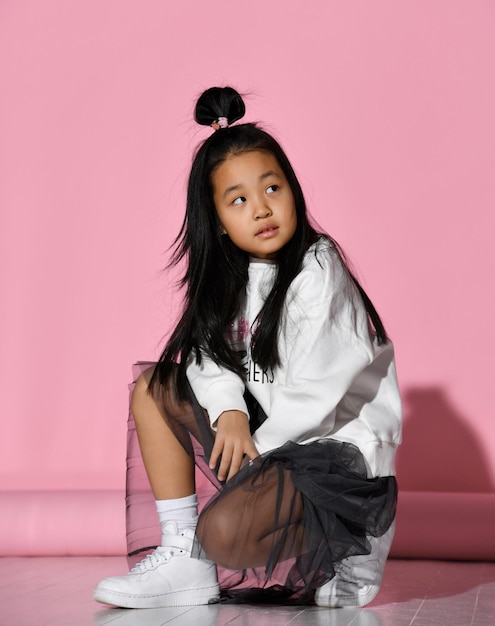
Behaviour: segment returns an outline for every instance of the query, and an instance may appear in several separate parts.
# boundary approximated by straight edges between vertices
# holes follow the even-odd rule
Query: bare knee
[[[238,535],[236,530],[235,515],[228,515],[227,512],[222,510],[221,506],[214,513],[211,509],[199,518],[198,525],[196,530],[197,536],[202,547],[208,558],[223,567],[230,569],[243,569],[242,565],[238,561],[238,545],[236,545],[236,538]]]

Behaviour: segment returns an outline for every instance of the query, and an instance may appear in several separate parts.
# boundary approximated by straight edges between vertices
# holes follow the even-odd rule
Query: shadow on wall
[[[404,406],[404,442],[399,449],[397,459],[397,471],[400,489],[414,491],[473,492],[493,492],[495,488],[490,477],[490,471],[485,459],[485,453],[477,437],[470,427],[467,419],[453,406],[444,390],[438,387],[413,387],[406,390],[402,395]]]

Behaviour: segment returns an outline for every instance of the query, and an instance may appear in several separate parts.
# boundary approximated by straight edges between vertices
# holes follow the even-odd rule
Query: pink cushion
[[[0,554],[4,556],[32,556],[125,555],[125,494],[120,491],[96,491],[26,491],[0,492]],[[391,553],[392,557],[426,559],[495,560],[495,493],[449,493],[400,491],[396,534]]]
[[[0,492],[0,554],[6,556],[51,556],[122,555],[126,552],[125,535],[125,494],[120,491],[24,491]]]

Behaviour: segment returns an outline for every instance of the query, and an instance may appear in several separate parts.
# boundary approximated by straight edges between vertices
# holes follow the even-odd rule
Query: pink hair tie
[[[228,128],[229,124],[228,123],[228,118],[226,117],[219,117],[216,121],[211,124],[211,127],[215,129],[213,130],[218,130],[222,128]]]

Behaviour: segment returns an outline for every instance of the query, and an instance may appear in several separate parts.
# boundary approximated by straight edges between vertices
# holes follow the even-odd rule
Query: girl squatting
[[[196,104],[195,121],[215,129],[195,153],[188,184],[186,214],[171,264],[185,261],[183,313],[157,364],[138,378],[131,402],[141,452],[162,528],[162,544],[125,575],[102,579],[94,593],[96,601],[121,607],[144,608],[206,604],[224,595],[256,598],[259,594],[288,601],[314,602],[321,606],[365,606],[378,592],[393,536],[397,491],[393,462],[401,434],[401,411],[392,344],[372,303],[351,272],[335,240],[311,226],[301,187],[280,143],[254,123],[236,123],[246,113],[242,98],[233,88],[212,88],[203,93]],[[216,490],[198,516],[195,464]]]

